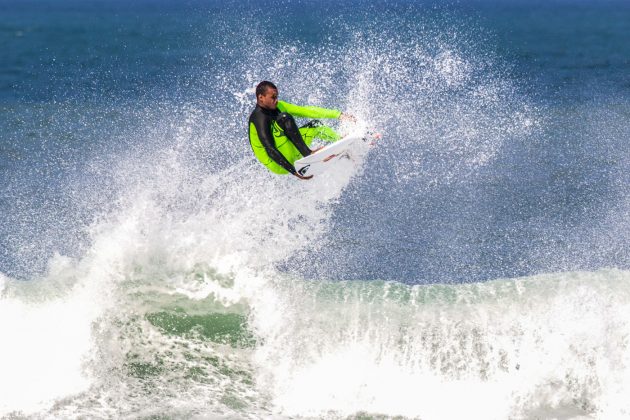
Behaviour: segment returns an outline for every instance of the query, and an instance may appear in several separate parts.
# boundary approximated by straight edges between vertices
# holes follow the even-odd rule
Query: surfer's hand
[[[341,113],[339,117],[339,120],[344,121],[356,122],[357,121],[356,117],[351,114],[345,113]]]
[[[294,175],[300,179],[303,180],[309,180],[314,177],[312,176],[314,175],[307,176],[303,176],[296,172]]]

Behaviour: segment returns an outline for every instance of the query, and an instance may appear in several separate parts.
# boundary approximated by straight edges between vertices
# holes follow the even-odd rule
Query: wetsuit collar
[[[273,110],[268,109],[264,108],[257,104],[256,107],[257,109],[261,109],[259,110],[266,115],[274,117],[278,115],[279,114],[279,110],[277,108]]]

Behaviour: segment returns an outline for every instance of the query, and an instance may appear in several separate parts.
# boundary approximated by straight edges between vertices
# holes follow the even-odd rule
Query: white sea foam
[[[11,280],[6,280],[4,292],[0,298],[0,330],[3,344],[0,348],[0,372],[2,372],[0,383],[0,416],[14,411],[28,413],[50,406],[56,399],[85,390],[89,386],[90,380],[83,372],[83,364],[88,360],[92,345],[91,323],[93,319],[94,304],[82,290],[69,290],[57,291],[52,298],[43,298],[37,284],[18,284]]]
[[[630,274],[615,270],[593,273],[555,274],[465,286],[403,286],[348,283],[279,288],[261,313],[253,312],[253,323],[265,340],[255,354],[263,375],[260,384],[271,389],[277,412],[290,416],[343,417],[363,412],[433,419],[450,418],[528,418],[532,416],[574,418],[595,416],[599,418],[621,418],[629,413],[630,407],[623,391],[628,383],[628,346],[624,338],[630,330]]]

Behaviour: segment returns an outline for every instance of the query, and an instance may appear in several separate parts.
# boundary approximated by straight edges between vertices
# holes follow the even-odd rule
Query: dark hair
[[[257,85],[256,90],[256,98],[260,95],[264,95],[266,92],[268,88],[272,88],[276,90],[277,90],[277,88],[272,82],[268,81],[262,81]]]

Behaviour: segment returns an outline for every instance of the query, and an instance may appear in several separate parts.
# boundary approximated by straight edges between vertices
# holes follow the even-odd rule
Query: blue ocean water
[[[373,418],[620,418],[630,414],[626,395],[630,385],[630,222],[630,2],[618,0],[484,0],[443,2],[397,0],[217,2],[213,1],[0,0],[0,329],[4,345],[0,353],[0,416],[36,418],[151,418]],[[360,164],[307,182],[271,175],[254,160],[247,138],[247,120],[254,104],[253,86],[265,79],[276,82],[285,101],[344,109],[384,136]]]

